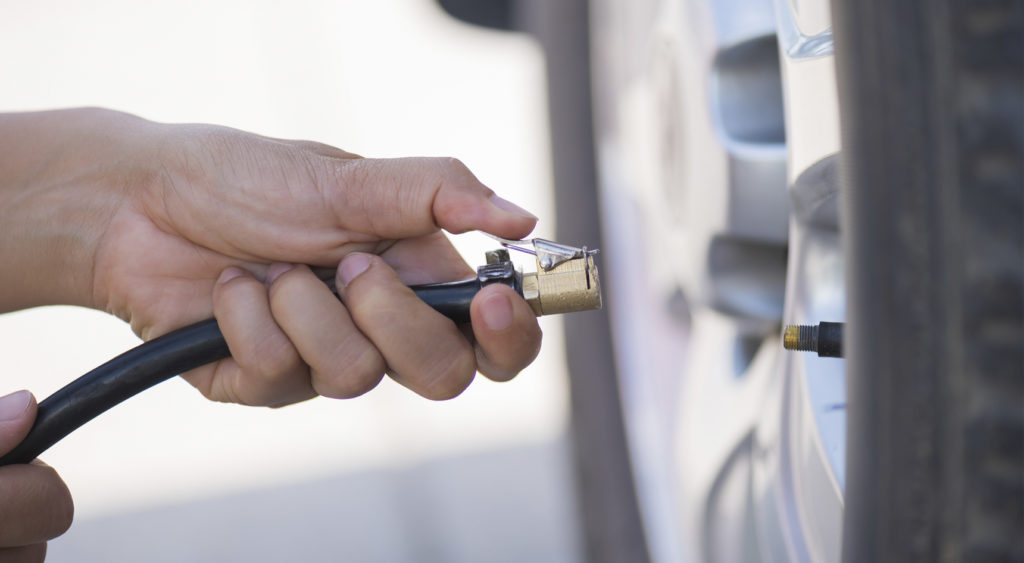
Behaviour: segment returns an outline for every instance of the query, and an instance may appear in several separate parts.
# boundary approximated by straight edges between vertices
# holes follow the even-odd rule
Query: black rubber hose
[[[470,323],[470,304],[477,292],[481,289],[482,285],[478,278],[468,280],[442,284],[434,284],[427,286],[412,287],[414,293],[436,310],[458,324]],[[516,289],[521,295],[521,289]]]
[[[0,466],[30,462],[51,446],[92,419],[125,400],[171,377],[230,356],[230,351],[215,319],[209,319],[172,332],[136,347],[83,375],[39,403],[35,423],[24,440],[10,452],[0,458]],[[459,324],[469,322],[471,300],[487,282],[475,278],[464,281],[413,287],[413,291],[430,306]],[[509,284],[521,294],[517,277],[497,282]]]
[[[177,330],[136,347],[90,371],[54,393],[39,404],[35,422],[27,436],[19,445],[0,459],[0,465],[27,463],[73,431],[112,407],[142,391],[176,375],[229,356],[228,348],[215,319],[210,319]]]

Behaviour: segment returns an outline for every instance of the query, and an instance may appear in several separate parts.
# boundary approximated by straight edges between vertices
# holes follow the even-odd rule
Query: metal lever
[[[602,304],[599,275],[594,257],[600,250],[584,247],[575,247],[540,238],[521,241],[508,240],[488,235],[501,243],[504,248],[534,255],[536,262],[537,272],[522,274],[522,295],[531,306],[537,316],[589,310],[601,308]]]
[[[422,300],[457,323],[469,322],[469,307],[473,298],[482,287],[494,283],[501,283],[511,287],[524,298],[538,316],[597,309],[602,306],[599,276],[593,257],[599,251],[574,247],[543,239],[515,241],[492,237],[501,242],[503,248],[486,252],[486,264],[478,268],[476,278],[461,281],[415,286],[411,288]],[[523,273],[515,270],[508,249],[534,255],[537,267],[537,272]]]

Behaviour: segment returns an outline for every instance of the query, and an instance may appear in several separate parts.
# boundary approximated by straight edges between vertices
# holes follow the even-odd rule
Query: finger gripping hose
[[[125,400],[171,377],[230,356],[230,351],[215,319],[208,319],[164,335],[130,350],[87,373],[54,393],[39,404],[35,423],[24,440],[0,459],[0,466],[29,462],[58,441],[97,416]],[[505,280],[484,280],[476,278],[460,282],[413,287],[413,291],[429,305],[457,323],[468,323],[470,302],[482,286],[492,282],[505,283],[522,293],[520,282],[515,275]]]

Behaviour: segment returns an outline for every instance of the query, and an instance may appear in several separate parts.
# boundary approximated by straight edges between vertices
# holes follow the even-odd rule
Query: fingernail
[[[28,390],[23,390],[1,397],[0,398],[0,422],[7,422],[15,420],[21,417],[21,416],[29,406],[32,400],[32,395]]]
[[[492,331],[503,331],[511,326],[513,321],[513,311],[511,303],[505,295],[497,294],[487,298],[482,305],[481,313],[485,326]]]
[[[285,263],[274,263],[268,268],[266,276],[266,282],[268,285],[273,283],[280,275],[294,268],[295,264]]]
[[[226,283],[235,278],[245,275],[246,272],[240,268],[236,267],[229,267],[223,271],[217,281],[218,284],[222,284]]]
[[[491,203],[503,211],[537,220],[536,216],[517,205],[494,194],[490,198]]]
[[[371,259],[368,255],[360,253],[353,253],[346,256],[339,265],[337,277],[342,286],[346,286],[350,284],[353,279],[368,269],[371,263]]]

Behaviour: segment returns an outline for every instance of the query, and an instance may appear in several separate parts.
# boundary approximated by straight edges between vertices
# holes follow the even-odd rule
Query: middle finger
[[[380,257],[361,253],[353,253],[346,257],[339,266],[337,280],[338,290],[356,325],[372,341],[386,361],[396,380],[424,397],[439,400],[452,398],[462,392],[472,380],[476,369],[474,351],[455,324],[422,301],[414,293]]]
[[[383,359],[374,346],[357,328],[345,307],[330,290],[307,266],[298,265],[279,275],[270,285],[270,305],[274,318],[288,336],[305,362],[310,366],[313,388],[321,395],[336,398],[351,398],[369,391],[382,379],[385,367]]]

